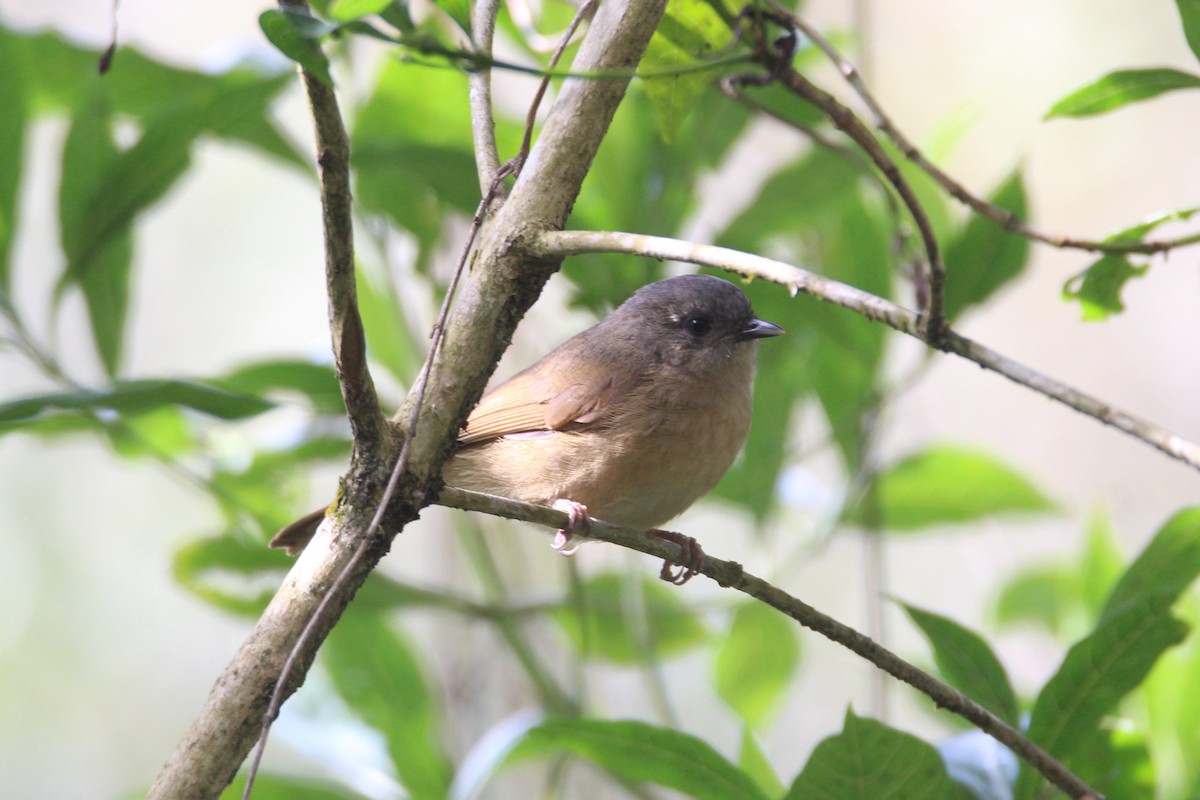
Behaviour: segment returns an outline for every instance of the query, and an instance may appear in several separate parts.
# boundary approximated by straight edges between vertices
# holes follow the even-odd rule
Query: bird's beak
[[[772,337],[781,335],[785,333],[784,329],[773,323],[758,319],[752,319],[748,325],[739,332],[739,338],[743,340],[748,340]]]

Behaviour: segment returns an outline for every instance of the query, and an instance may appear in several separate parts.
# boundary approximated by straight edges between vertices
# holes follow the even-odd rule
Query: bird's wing
[[[561,430],[591,424],[601,419],[612,403],[628,391],[635,380],[630,377],[620,380],[602,363],[580,358],[578,353],[558,351],[488,392],[472,412],[459,438],[460,443],[466,445],[515,434]]]

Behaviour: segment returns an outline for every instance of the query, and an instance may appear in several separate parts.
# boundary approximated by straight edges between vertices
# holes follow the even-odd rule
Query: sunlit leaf
[[[585,719],[552,719],[529,731],[514,757],[528,757],[534,754],[567,751],[587,759],[628,780],[648,782],[673,789],[697,800],[767,800],[751,777],[732,764],[703,740],[681,732],[636,721],[605,721]]]
[[[702,63],[726,47],[732,38],[732,30],[706,0],[670,0],[641,61],[640,70],[647,72],[685,70]],[[683,120],[692,109],[700,94],[709,89],[716,75],[715,71],[687,72],[661,77],[645,78],[643,82],[646,93],[656,109],[661,134],[666,141],[672,141]]]
[[[1200,88],[1200,76],[1168,68],[1152,68],[1115,71],[1076,91],[1056,103],[1046,115],[1046,119],[1061,117],[1080,117],[1104,113],[1118,109],[1130,104],[1150,99],[1170,91]]]
[[[876,475],[874,496],[849,508],[844,518],[853,524],[865,525],[869,514],[876,514],[881,527],[889,530],[906,531],[944,524],[961,524],[998,514],[1044,512],[1054,510],[1054,505],[1020,474],[986,453],[948,446],[936,446],[907,457]],[[872,502],[875,509],[866,508]]]
[[[731,627],[723,639],[715,664],[715,681],[718,694],[752,726],[760,726],[779,710],[784,692],[789,685],[799,659],[800,650],[795,623],[766,604],[755,601],[742,604],[736,610]]]
[[[922,631],[930,642],[939,671],[946,681],[1011,725],[1018,725],[1017,700],[1006,671],[984,638],[973,631],[946,617],[906,604],[901,604],[911,619]]]
[[[615,573],[604,573],[585,580],[582,589],[581,607],[566,607],[555,611],[554,618],[583,655],[620,663],[636,663],[647,657],[666,658],[696,646],[706,639],[706,631],[698,615],[674,592],[658,580],[625,577]]]
[[[738,764],[741,770],[752,778],[766,796],[774,798],[782,796],[786,789],[757,740],[751,728],[747,725],[743,730],[741,746],[739,751]]]
[[[941,800],[973,800],[968,790],[948,777],[944,763],[934,747],[918,738],[870,719],[858,717],[848,709],[842,732],[819,742],[783,800],[809,800],[813,798],[835,798],[839,800],[876,800],[880,798],[925,798]]]
[[[1107,254],[1067,281],[1063,289],[1063,299],[1080,302],[1084,321],[1100,321],[1124,310],[1125,306],[1120,296],[1125,284],[1131,279],[1141,277],[1149,267],[1133,265],[1126,256],[1118,254]]]
[[[343,22],[353,20],[362,17],[380,13],[391,4],[392,0],[335,0],[329,5],[328,12],[329,17],[335,20]]]
[[[1127,228],[1105,237],[1106,242],[1120,243],[1129,242],[1139,242],[1161,225],[1172,222],[1184,222],[1200,211],[1199,207],[1191,207],[1187,208],[1176,209],[1155,214]]]

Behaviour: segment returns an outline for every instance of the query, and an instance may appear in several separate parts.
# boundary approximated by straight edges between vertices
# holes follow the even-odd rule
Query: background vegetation
[[[0,197],[5,405],[0,407],[5,543],[0,659],[5,781],[27,796],[78,796],[73,770],[61,770],[63,736],[88,789],[110,796],[146,784],[290,561],[261,546],[275,528],[328,497],[348,454],[340,397],[324,350],[320,239],[306,125],[291,71],[259,42],[237,66],[189,66],[126,6],[121,49],[104,79],[94,76],[99,51],[15,14],[0,43],[5,92]],[[1195,472],[1069,411],[830,306],[758,281],[747,287],[760,314],[790,331],[763,351],[754,432],[745,457],[708,502],[676,526],[818,606],[877,635],[1016,723],[1110,797],[1194,797],[1198,791],[1197,650],[1179,620],[1195,619],[1196,511],[1179,511],[1195,487]],[[431,512],[408,532],[328,643],[323,661],[277,727],[260,796],[532,795],[621,796],[631,779],[655,780],[696,796],[808,796],[859,774],[838,733],[934,767],[935,796],[958,796],[925,741],[940,742],[942,758],[977,770],[976,797],[1033,796],[1037,785],[980,738],[777,615],[706,585],[668,591],[646,559],[596,544],[571,563],[552,558],[540,533],[458,513]],[[892,116],[967,184],[1061,232],[1101,238],[1155,214],[1187,218],[1198,161],[1182,132],[1196,101],[1185,93],[1094,120],[1037,122],[1043,112],[1113,111],[1146,87],[1195,87],[1196,11],[1182,0],[1130,24],[1099,8],[945,9],[946,33],[873,7],[864,27],[833,4],[804,12],[860,55]],[[635,82],[576,205],[570,227],[681,235],[784,258],[908,305],[919,247],[861,167],[733,103],[701,79]],[[908,167],[947,256],[951,322],[983,342],[1195,440],[1195,275],[1193,251],[1134,259],[1042,251],[966,212]],[[394,407],[420,364],[430,321],[478,194],[462,71],[411,64],[355,35],[333,44],[333,72],[352,132],[359,220],[360,294],[374,369]],[[679,267],[625,257],[572,258],[523,327],[510,363],[528,362],[645,283]],[[649,56],[656,65],[687,63],[697,43],[720,44],[701,4],[676,3]],[[533,79],[499,75],[501,155],[514,151]],[[1108,70],[1167,63],[1182,72],[1133,75],[1133,83],[1054,105]],[[505,58],[536,65],[532,33],[503,13]],[[455,5],[420,16],[420,30],[453,42]],[[797,65],[846,98],[833,72],[807,47]],[[536,25],[551,41],[572,10],[547,3]],[[108,21],[57,20],[103,43]],[[1186,219],[1137,231],[1138,236],[1187,236]],[[581,711],[588,720],[638,719],[655,728],[574,724]],[[329,20],[373,9],[323,8]],[[975,84],[989,58],[1006,68]],[[1090,108],[1087,97],[1120,98],[1115,107]],[[672,774],[666,752],[694,758]],[[796,105],[794,116],[819,127],[820,117]]]

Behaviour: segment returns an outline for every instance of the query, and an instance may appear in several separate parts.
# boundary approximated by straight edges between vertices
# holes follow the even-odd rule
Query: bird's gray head
[[[709,363],[714,367],[731,357],[739,345],[758,339],[779,335],[785,332],[779,326],[756,318],[749,301],[741,289],[729,281],[706,275],[685,275],[660,281],[643,287],[613,313],[610,319],[623,328],[636,332],[637,349],[657,351],[667,361],[678,364],[690,361]]]

